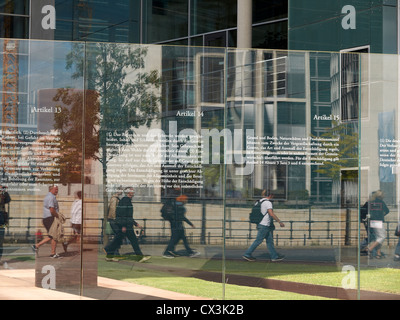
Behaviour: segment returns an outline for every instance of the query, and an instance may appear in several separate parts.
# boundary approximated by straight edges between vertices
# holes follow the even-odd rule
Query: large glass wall
[[[111,298],[105,282],[110,278],[212,299],[254,300],[275,299],[336,299],[397,298],[400,261],[394,256],[398,238],[393,234],[398,223],[397,191],[397,118],[398,93],[397,56],[345,53],[256,50],[123,44],[2,40],[2,131],[1,144],[3,204],[11,219],[0,229],[4,238],[2,262],[4,267],[36,269],[36,286],[101,299]],[[251,222],[249,214],[259,199],[264,200],[260,210],[267,214],[259,224]],[[125,299],[138,298],[126,291]],[[383,204],[379,190],[384,193]]]

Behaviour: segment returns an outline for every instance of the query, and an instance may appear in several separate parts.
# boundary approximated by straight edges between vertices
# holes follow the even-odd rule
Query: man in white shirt
[[[279,223],[281,227],[285,226],[278,218],[273,211],[273,206],[271,200],[274,195],[266,190],[262,190],[262,198],[258,201],[261,201],[261,212],[264,216],[260,223],[257,226],[258,233],[255,240],[245,253],[243,258],[248,261],[253,261],[257,260],[252,256],[253,251],[262,243],[265,238],[266,244],[271,257],[272,262],[283,260],[284,256],[278,254],[275,249],[273,241],[273,231],[275,228],[273,222],[274,219]]]
[[[59,208],[58,202],[56,198],[58,191],[58,186],[54,185],[50,185],[48,193],[44,199],[43,204],[43,223],[48,233],[54,221],[54,218],[58,218]],[[48,237],[44,239],[37,244],[32,246],[32,250],[37,253],[38,248],[47,242],[51,241],[51,258],[58,258],[60,257],[56,252],[57,241],[48,235]]]

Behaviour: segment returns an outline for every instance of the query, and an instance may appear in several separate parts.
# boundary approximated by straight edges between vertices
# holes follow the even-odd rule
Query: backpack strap
[[[260,211],[262,214],[261,207],[261,206],[263,202],[269,200],[265,198],[261,200],[259,200],[260,204]],[[268,213],[266,213],[262,215],[264,215],[264,216]]]

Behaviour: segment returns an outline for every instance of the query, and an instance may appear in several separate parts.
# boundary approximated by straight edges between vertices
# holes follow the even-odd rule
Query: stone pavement
[[[207,299],[150,287],[99,277],[98,280],[98,287],[89,290],[85,296],[81,296],[69,293],[35,287],[35,269],[5,269],[0,271],[0,300],[207,300]]]

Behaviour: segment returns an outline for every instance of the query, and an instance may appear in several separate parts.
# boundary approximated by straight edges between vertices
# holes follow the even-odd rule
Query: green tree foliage
[[[322,166],[315,171],[320,173],[327,177],[331,178],[334,181],[340,181],[341,173],[341,168],[351,168],[358,167],[358,133],[356,128],[354,128],[355,125],[344,123],[338,124],[336,121],[328,131],[321,135],[321,138],[335,138],[339,137],[339,148],[338,153],[331,157],[339,158],[339,161],[328,161]],[[353,170],[356,175],[358,170]]]

